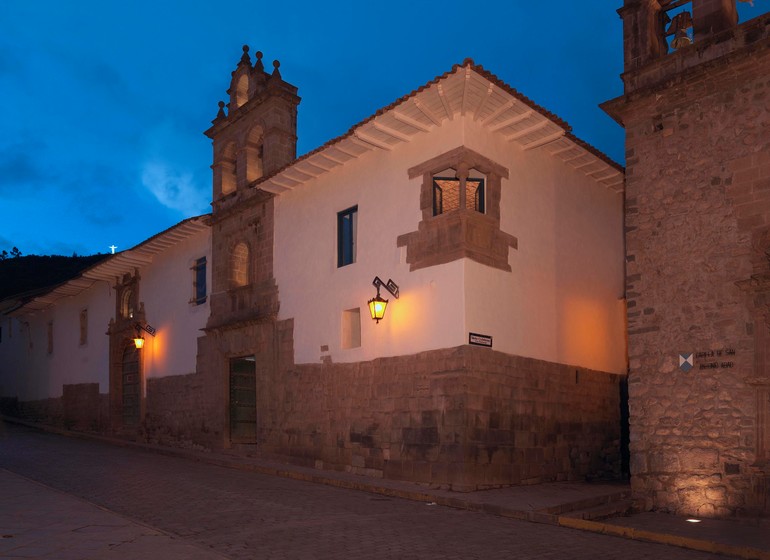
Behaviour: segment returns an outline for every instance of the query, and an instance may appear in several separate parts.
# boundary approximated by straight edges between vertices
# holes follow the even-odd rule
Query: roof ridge
[[[463,68],[468,67],[523,103],[527,105],[565,130],[565,136],[609,165],[623,172],[624,167],[594,146],[574,135],[570,124],[559,116],[533,101],[496,75],[479,64],[475,63],[472,58],[466,57],[462,63],[453,64],[449,70],[437,76],[415,89],[376,111],[368,117],[354,124],[344,133],[328,140],[324,143],[256,181],[253,186],[258,187],[258,185],[271,179],[293,166],[354,135],[355,131],[380,116],[393,109]]]

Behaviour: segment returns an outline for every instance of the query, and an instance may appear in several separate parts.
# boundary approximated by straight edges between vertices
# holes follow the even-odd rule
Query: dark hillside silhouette
[[[106,258],[109,254],[97,254],[89,256],[43,256],[31,255],[0,259],[0,300],[13,296],[57,285],[78,275],[81,271]]]

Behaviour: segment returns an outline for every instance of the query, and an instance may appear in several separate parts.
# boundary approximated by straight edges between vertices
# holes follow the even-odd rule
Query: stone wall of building
[[[106,407],[107,395],[99,394],[99,383],[82,383],[78,384],[63,384],[62,409],[63,423],[66,428],[79,431],[87,431],[100,432],[107,428],[108,422]]]
[[[258,446],[262,452],[287,457],[295,463],[379,477],[410,480],[462,491],[502,486],[619,475],[620,404],[618,376],[499,353],[491,350],[464,346],[354,364],[299,365],[280,371],[277,377],[258,388]]]
[[[294,364],[293,321],[256,321],[212,328],[199,341],[198,375],[153,381],[148,386],[148,409],[173,415],[187,409],[191,421],[161,419],[161,424],[191,427],[190,440],[212,448],[232,447],[301,465],[378,477],[417,481],[441,487],[463,490],[589,477],[618,477],[620,468],[620,376],[504,354],[489,349],[467,346],[357,363]],[[229,432],[228,360],[253,355],[256,369],[256,437],[253,445],[232,444]],[[207,433],[195,432],[198,420],[205,418]],[[193,387],[201,387],[194,397],[187,394]],[[187,400],[198,399],[189,409]],[[160,400],[155,392],[160,390],[165,394]]]
[[[31,421],[78,431],[99,432],[106,432],[109,428],[109,398],[107,394],[99,393],[99,383],[83,383],[81,384],[66,384],[62,386],[63,392],[62,397],[43,399],[31,401],[19,401],[7,399],[4,404],[8,407],[0,412],[13,416]]]
[[[769,340],[767,297],[770,275],[770,44],[767,37],[768,17],[763,17],[738,31],[725,32],[667,57],[639,71],[660,81],[628,91],[635,74],[628,73],[626,96],[607,104],[610,112],[621,116],[627,135],[626,232],[632,489],[640,507],[708,517],[768,511],[767,479],[770,460],[766,446],[769,370],[764,357]],[[693,368],[685,361],[690,354]]]
[[[205,376],[197,373],[147,379],[146,415],[144,421],[144,427],[148,441],[165,445],[190,448],[197,447],[208,447],[211,443],[207,437],[211,430],[207,417],[203,414],[205,397],[207,393]]]

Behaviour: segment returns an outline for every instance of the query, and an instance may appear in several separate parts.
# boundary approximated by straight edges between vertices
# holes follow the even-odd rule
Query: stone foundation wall
[[[357,364],[300,365],[280,372],[274,381],[258,388],[259,449],[305,465],[353,472],[376,477],[410,480],[462,491],[512,485],[619,475],[620,406],[618,376],[535,360],[467,346]]]
[[[211,431],[208,420],[204,413],[203,403],[205,396],[205,377],[196,373],[184,375],[171,376],[160,378],[151,378],[147,380],[146,414],[144,424],[147,439],[152,443],[189,448],[201,448],[210,445],[208,436]]]
[[[109,395],[99,393],[99,383],[84,383],[82,384],[63,384],[63,396],[58,398],[51,398],[32,401],[15,401],[15,406],[9,407],[6,413],[27,420],[57,426],[76,431],[101,432],[107,432],[109,424]]]
[[[78,431],[91,431],[98,432],[104,430],[108,424],[108,420],[105,409],[107,396],[99,394],[99,383],[85,383],[81,384],[63,384],[62,409],[63,424],[66,428]]]

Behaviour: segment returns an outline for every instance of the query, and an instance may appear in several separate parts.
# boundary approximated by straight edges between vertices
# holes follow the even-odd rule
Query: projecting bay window
[[[484,179],[475,177],[463,178],[458,178],[451,176],[433,176],[433,215],[436,216],[462,208],[473,210],[481,213],[485,213]]]
[[[399,235],[397,239],[397,246],[406,248],[406,260],[412,270],[439,265],[465,258],[505,271],[512,271],[509,261],[509,250],[517,247],[517,238],[501,230],[500,219],[502,180],[509,177],[508,169],[463,145],[453,149],[407,170],[408,179],[422,178],[419,189],[419,201],[422,218],[417,230]]]
[[[337,268],[342,267],[356,262],[357,213],[358,207],[354,206],[338,213],[337,216]]]

